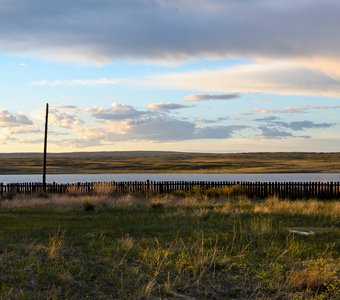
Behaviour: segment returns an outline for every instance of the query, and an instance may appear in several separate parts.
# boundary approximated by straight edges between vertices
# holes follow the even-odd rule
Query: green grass
[[[87,173],[91,174],[106,173],[223,173],[319,173],[325,172],[332,173],[336,173],[340,172],[340,153],[249,153],[227,154],[191,153],[169,152],[96,152],[92,153],[74,153],[48,154],[48,174],[79,173]],[[15,153],[13,154],[0,154],[0,174],[40,174],[42,170],[42,155],[35,153]]]
[[[94,198],[86,197],[35,199],[20,198],[0,201],[0,299],[166,299],[247,299],[251,298],[274,299],[336,299],[339,292],[340,202],[302,201],[279,201],[274,198],[263,201],[252,202],[244,198],[237,199],[177,198],[170,196],[159,198],[136,198],[130,195],[119,199],[111,199],[103,196]],[[305,236],[288,233],[291,227],[319,228],[315,235]],[[94,209],[86,211],[90,203]]]

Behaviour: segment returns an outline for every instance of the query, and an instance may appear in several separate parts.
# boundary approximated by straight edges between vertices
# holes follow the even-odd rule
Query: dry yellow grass
[[[291,201],[287,200],[281,200],[275,197],[271,197],[265,200],[259,201],[253,201],[243,196],[234,198],[228,197],[217,200],[211,199],[207,196],[201,197],[194,197],[192,196],[181,198],[171,195],[146,197],[148,196],[135,196],[130,194],[118,197],[110,197],[103,189],[101,193],[92,196],[52,195],[47,198],[41,198],[33,196],[17,195],[13,200],[4,199],[0,201],[0,208],[4,209],[27,208],[37,208],[41,207],[48,208],[73,208],[81,206],[85,201],[89,201],[97,207],[110,207],[140,205],[170,207],[187,207],[213,205],[215,210],[225,213],[240,213],[251,212],[257,214],[273,214],[308,215],[313,216],[321,214],[330,216],[332,219],[340,218],[340,201],[321,201],[316,199]]]
[[[213,154],[205,153],[134,152],[107,152],[91,153],[87,152],[74,154],[70,153],[60,153],[56,154],[50,153],[48,157],[48,170],[50,174],[73,174],[81,172],[86,174],[121,173],[239,173],[298,173],[313,172],[318,173],[323,172],[338,173],[340,169],[340,153],[254,153],[231,153],[227,154],[217,153]],[[38,154],[19,153],[15,154],[0,154],[0,170],[2,174],[40,174],[41,156]]]
[[[316,201],[280,201],[275,198],[253,201],[245,197],[209,199],[205,196],[190,197],[130,195],[116,198],[109,195],[81,196],[51,196],[45,199],[21,196],[14,199],[0,201],[0,247],[0,299],[166,299],[267,299],[338,299],[339,289],[339,255],[337,242],[339,238],[339,202]],[[293,226],[302,226],[325,229],[310,236],[302,236],[290,233],[288,229]],[[83,201],[87,201],[95,206],[95,212],[84,210]],[[155,209],[159,203],[162,209]]]
[[[265,214],[269,213],[286,214],[316,215],[321,213],[324,215],[328,215],[333,218],[340,218],[340,201],[320,201],[315,199],[309,200],[300,200],[292,201],[284,200],[284,201],[274,197],[270,197],[265,201],[254,204],[254,213]]]
[[[58,228],[58,229],[54,234],[50,234],[49,236],[49,240],[47,248],[47,253],[49,258],[53,259],[57,257],[60,252],[62,248],[63,242],[63,235],[60,231],[60,228]]]
[[[151,196],[135,195],[129,194],[118,197],[112,197],[107,193],[104,187],[99,194],[83,196],[79,195],[75,196],[69,195],[52,195],[47,198],[19,195],[10,200],[4,199],[0,201],[0,209],[33,208],[67,208],[71,209],[81,207],[86,202],[93,204],[98,209],[129,206],[150,206],[156,208],[179,207],[183,208],[188,207],[202,207],[202,211],[196,212],[204,214],[204,207],[211,207],[216,211],[226,214],[241,214],[245,213],[266,214],[308,215],[310,216],[325,215],[335,219],[340,218],[340,201],[321,201],[316,199],[308,200],[296,200],[292,201],[286,200],[281,200],[275,197],[271,197],[262,201],[253,201],[245,196],[233,197],[225,197],[218,200],[206,196],[198,197],[190,196],[182,198],[171,195],[158,196],[160,195]]]
[[[335,285],[335,284],[339,286],[340,282],[337,274],[340,270],[340,268],[335,261],[326,261],[321,258],[319,259],[305,262],[304,266],[297,270],[292,270],[289,274],[284,287],[286,290],[293,291],[311,290],[317,292],[324,290],[330,285]]]
[[[82,196],[74,197],[67,195],[53,195],[47,198],[42,198],[31,196],[18,196],[10,200],[6,199],[0,201],[0,208],[6,209],[25,208],[38,208],[42,207],[49,208],[71,208],[80,206],[85,201],[88,199],[92,201],[97,204],[102,204],[107,202],[107,199],[105,197],[95,196],[97,197],[86,196]]]
[[[37,208],[41,207],[48,208],[71,208],[78,207],[86,201],[88,201],[98,206],[124,206],[140,204],[144,203],[144,200],[142,198],[138,198],[131,195],[125,195],[120,197],[114,198],[108,196],[104,194],[88,195],[80,195],[65,194],[61,195],[50,195],[46,198],[37,197],[37,196],[18,195],[11,199],[4,199],[0,201],[0,208],[6,209],[23,208]]]

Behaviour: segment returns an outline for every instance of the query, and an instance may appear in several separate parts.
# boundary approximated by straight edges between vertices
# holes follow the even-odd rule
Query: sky
[[[160,151],[221,152],[305,151],[310,152],[338,152],[340,148],[340,0],[118,0],[0,0],[0,152],[42,152],[43,146],[45,105],[49,102],[49,141],[48,148],[49,152],[155,150]]]

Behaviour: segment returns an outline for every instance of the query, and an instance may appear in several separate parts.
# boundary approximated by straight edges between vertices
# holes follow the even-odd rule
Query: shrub
[[[90,211],[94,211],[95,207],[95,205],[88,200],[85,200],[83,203],[83,207],[85,211],[89,212]]]

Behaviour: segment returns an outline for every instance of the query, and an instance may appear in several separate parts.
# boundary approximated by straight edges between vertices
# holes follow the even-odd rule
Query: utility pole
[[[44,146],[44,150],[43,167],[43,190],[45,194],[46,192],[46,175],[47,157],[47,142],[48,124],[48,118],[49,106],[47,102],[46,104],[46,108],[45,125],[45,129]]]

